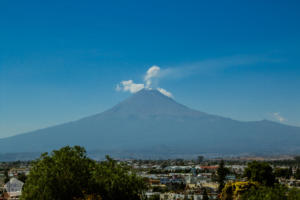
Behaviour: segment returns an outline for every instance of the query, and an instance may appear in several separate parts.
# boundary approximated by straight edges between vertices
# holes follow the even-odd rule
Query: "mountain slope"
[[[112,151],[128,149],[135,150],[150,149],[157,146],[166,145],[178,151],[186,151],[195,153],[202,152],[236,153],[251,152],[291,153],[300,151],[300,128],[296,127],[288,126],[269,121],[243,122],[233,120],[226,118],[208,114],[191,109],[176,102],[172,99],[163,95],[156,90],[142,90],[120,103],[111,109],[99,114],[84,118],[80,120],[3,139],[0,140],[0,149],[2,153],[23,152],[40,152],[52,150],[67,145],[83,145],[89,150],[101,150]]]

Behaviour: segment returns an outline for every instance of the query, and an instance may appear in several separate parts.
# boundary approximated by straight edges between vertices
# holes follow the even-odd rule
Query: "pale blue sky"
[[[69,121],[104,111],[129,96],[129,93],[115,91],[116,85],[122,80],[132,80],[136,83],[142,83],[146,72],[153,65],[159,66],[161,71],[168,72],[155,83],[157,87],[161,87],[172,93],[176,101],[202,111],[244,121],[268,119],[288,124],[300,126],[300,50],[300,1],[109,1],[13,1],[5,0],[0,2],[0,138]]]

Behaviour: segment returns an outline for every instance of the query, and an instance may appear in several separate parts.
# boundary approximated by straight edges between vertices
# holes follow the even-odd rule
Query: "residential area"
[[[196,200],[221,199],[220,184],[228,185],[230,183],[247,183],[248,178],[244,176],[245,170],[252,161],[238,160],[204,159],[201,155],[198,159],[192,160],[174,159],[176,160],[119,160],[117,162],[130,168],[130,173],[135,173],[144,180],[148,187],[147,191],[145,191],[145,199],[160,200]],[[22,189],[31,168],[31,162],[19,162],[0,163],[0,171],[1,195],[0,199],[5,200],[19,199],[22,193]],[[276,177],[276,182],[289,188],[300,188],[300,169],[299,160],[282,160],[266,161],[272,166],[273,172]],[[225,172],[222,179],[220,179],[222,172]]]

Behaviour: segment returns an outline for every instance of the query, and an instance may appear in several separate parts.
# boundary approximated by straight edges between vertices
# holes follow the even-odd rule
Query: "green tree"
[[[203,162],[204,158],[204,156],[198,156],[197,159],[197,163],[199,164]]]
[[[267,163],[265,162],[260,162],[254,161],[250,163],[249,163],[246,169],[245,168],[244,176],[245,176],[251,181],[255,181],[260,183],[266,186],[273,186],[275,182],[275,175],[274,175],[272,167]]]
[[[6,183],[10,180],[8,174],[8,169],[5,169],[4,172],[4,177],[5,175],[4,182],[5,183]]]
[[[42,154],[40,158],[33,163],[30,173],[25,183],[21,198],[23,200],[41,199],[46,200],[72,200],[77,199],[83,200],[87,199],[94,200],[103,199],[101,200],[123,199],[121,197],[125,197],[124,199],[133,200],[137,200],[141,198],[143,191],[146,187],[143,181],[134,174],[132,174],[124,167],[118,164],[107,156],[107,161],[101,163],[97,163],[87,157],[85,149],[78,146],[71,147],[67,146],[57,151],[53,151],[50,155],[46,153]]]
[[[262,186],[258,187],[253,187],[242,195],[242,200],[287,200],[287,196],[286,195],[287,189],[286,187],[282,185],[276,184],[276,185],[272,187]]]
[[[83,148],[78,146],[72,147],[67,146],[57,151],[53,151],[51,155],[49,155],[46,153],[42,154],[40,158],[34,162],[32,168],[28,177],[24,185],[24,189],[21,198],[25,200],[33,199],[54,200],[52,199],[61,200],[72,200],[75,198],[84,198],[85,192],[89,191],[90,185],[89,181],[92,177],[91,170],[95,167],[95,163],[86,156],[86,152]]]
[[[146,200],[160,200],[160,195],[153,195]]]
[[[17,179],[23,182],[24,184],[27,178],[27,176],[23,173],[19,173],[17,177]]]
[[[294,159],[296,162],[296,163],[300,163],[300,156],[295,156]]]
[[[93,175],[92,179],[95,184],[95,190],[98,191],[101,196],[104,200],[114,200],[118,199],[137,200],[144,198],[143,193],[147,188],[145,181],[140,177],[138,177],[134,174],[130,172],[126,166],[118,164],[114,160],[107,156],[107,161],[103,162],[96,166],[95,170],[93,171]]]
[[[288,194],[287,199],[288,200],[300,200],[300,189],[294,188],[293,188],[289,190],[287,196]]]
[[[203,200],[209,200],[209,199],[206,188],[204,188],[203,191]]]
[[[86,195],[82,198],[74,198],[74,200],[103,200],[100,195],[94,194],[88,194],[90,195]]]
[[[289,178],[293,177],[293,171],[292,166],[290,166],[288,172],[288,177],[289,175],[288,179]]]
[[[299,180],[300,178],[300,168],[297,168],[296,172],[295,173],[295,178]]]
[[[225,164],[223,160],[222,160],[219,165],[218,169],[217,170],[217,182],[219,183],[218,192],[221,193],[223,188],[224,188],[225,184],[225,178],[228,173],[229,173],[229,169],[225,167]]]
[[[289,179],[291,177],[292,173],[290,168],[276,168],[274,171],[274,175],[277,177],[285,178]]]

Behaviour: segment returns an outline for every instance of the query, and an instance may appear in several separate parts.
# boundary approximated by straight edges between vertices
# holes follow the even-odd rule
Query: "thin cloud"
[[[260,55],[233,55],[235,56],[224,57],[212,59],[208,59],[196,62],[190,63],[186,63],[178,65],[172,66],[162,69],[160,69],[160,73],[158,77],[159,78],[181,78],[197,74],[206,73],[216,72],[216,71],[232,67],[240,67],[252,65],[260,63],[270,63],[279,62],[282,60],[278,59],[274,59],[266,56]]]

